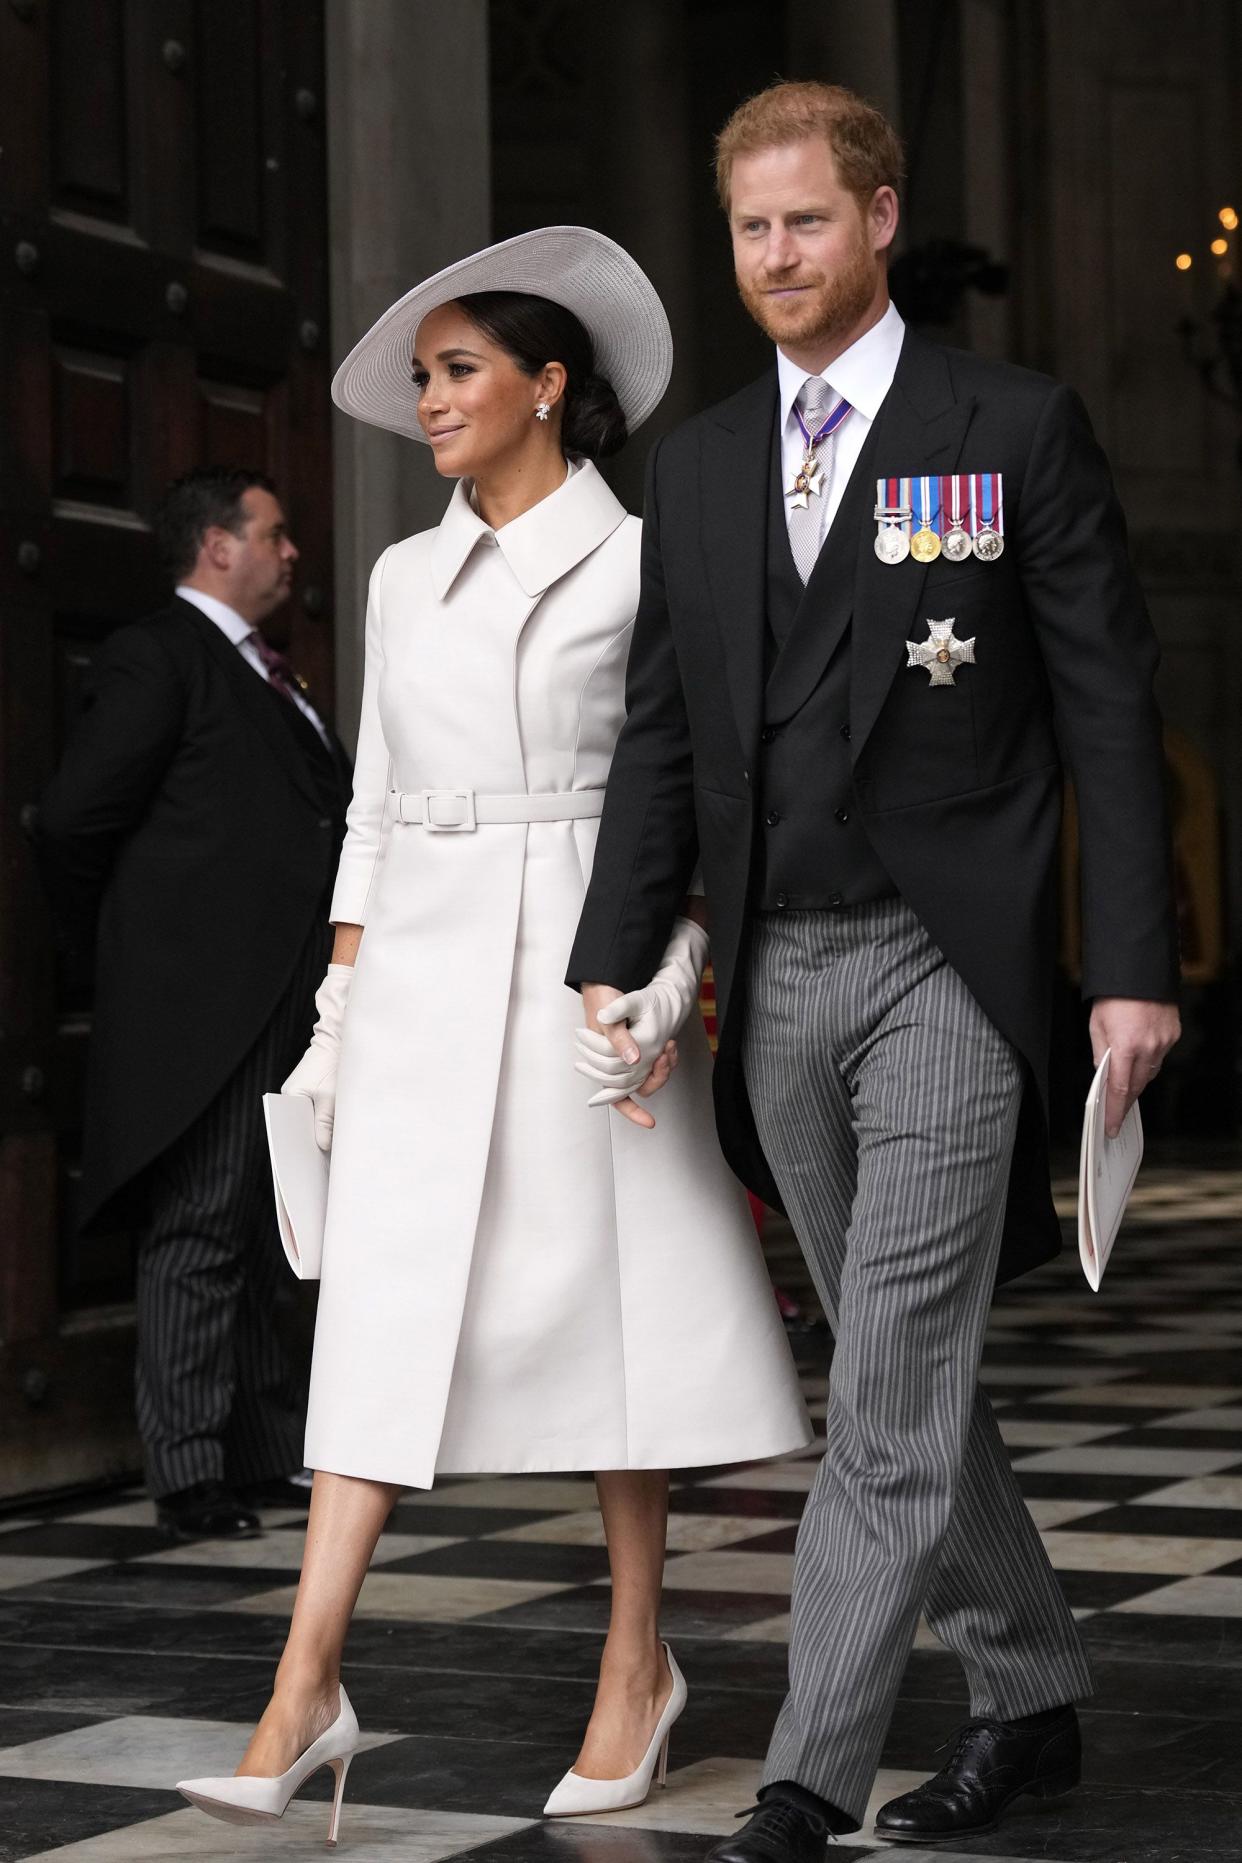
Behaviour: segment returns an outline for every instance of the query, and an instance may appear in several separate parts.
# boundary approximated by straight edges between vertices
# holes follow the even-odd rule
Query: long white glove
[[[637,1063],[627,1064],[620,1058],[608,1037],[584,1027],[576,1030],[578,1055],[574,1069],[600,1088],[587,1103],[591,1106],[610,1105],[626,1097],[643,1083],[667,1043],[674,1038],[698,1003],[703,971],[708,960],[710,943],[707,932],[693,920],[678,916],[658,970],[645,988],[622,995],[601,1011],[598,1020],[609,1027],[626,1022],[640,1055]]]
[[[308,1097],[313,1103],[316,1140],[321,1150],[331,1150],[335,1114],[336,1080],[342,1028],[353,975],[353,965],[331,964],[315,998],[318,1015],[307,1052],[282,1085],[281,1093]]]

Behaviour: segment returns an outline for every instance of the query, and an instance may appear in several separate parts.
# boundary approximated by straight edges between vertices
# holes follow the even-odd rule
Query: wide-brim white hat
[[[342,362],[332,381],[332,398],[340,408],[359,419],[427,442],[417,414],[419,394],[410,376],[414,334],[428,312],[470,293],[497,290],[525,292],[552,300],[575,313],[592,339],[596,372],[611,382],[631,433],[651,414],[664,394],[672,369],[672,338],[666,313],[652,282],[624,249],[596,230],[578,226],[551,226],[515,236],[459,261],[416,286],[386,310]]]

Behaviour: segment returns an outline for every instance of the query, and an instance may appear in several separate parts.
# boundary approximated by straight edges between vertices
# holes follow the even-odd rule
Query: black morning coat
[[[203,1112],[263,1030],[317,921],[324,926],[348,797],[349,761],[335,740],[329,755],[311,725],[264,681],[217,626],[192,604],[175,597],[164,612],[115,631],[102,651],[90,701],[40,806],[35,853],[63,934],[84,949],[95,935],[96,993],[88,1063],[81,1221],[102,1227],[117,1196]]]
[[[697,857],[702,857],[721,1029],[714,1091],[721,1142],[736,1175],[769,1204],[780,1198],[757,1138],[740,1064],[763,728],[790,718],[812,693],[835,651],[850,652],[849,717],[853,802],[894,885],[1026,1065],[1027,1083],[1011,1174],[999,1278],[1008,1279],[1052,1257],[1060,1245],[1048,1180],[1046,1103],[1064,767],[1073,777],[1080,816],[1084,995],[1175,1000],[1178,964],[1159,718],[1152,691],[1159,650],[1127,554],[1126,528],[1107,464],[1078,395],[1042,375],[936,345],[907,330],[893,384],[875,420],[868,482],[853,474],[825,545],[838,572],[815,578],[823,600],[805,605],[765,684],[765,530],[777,385],[774,371],[659,441],[649,461],[640,600],[629,664],[626,721],[613,761],[593,873],[569,967],[569,979],[640,988],[656,968]],[[874,552],[877,477],[1002,472],[1006,550],[997,561],[882,564]],[[975,637],[977,663],[958,670],[953,686],[930,687],[927,670],[907,667],[907,641],[927,641],[927,620],[952,618],[958,639]]]

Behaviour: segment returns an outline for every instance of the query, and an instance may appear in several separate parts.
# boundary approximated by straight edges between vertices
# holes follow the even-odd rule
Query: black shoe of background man
[[[1052,1798],[1071,1791],[1081,1780],[1081,1735],[1076,1710],[1068,1706],[1014,1725],[987,1718],[974,1719],[960,1731],[949,1763],[928,1782],[886,1804],[875,1817],[875,1834],[887,1841],[926,1845],[991,1832],[1012,1802],[1021,1797]]]
[[[784,1799],[767,1799],[755,1808],[746,1825],[736,1834],[726,1838],[709,1852],[705,1863],[826,1863],[829,1833],[825,1820]]]
[[[209,1481],[157,1498],[157,1519],[159,1526],[174,1539],[184,1541],[212,1538],[223,1539],[248,1539],[262,1536],[262,1526],[258,1515],[221,1482]]]
[[[236,1491],[240,1499],[252,1508],[309,1509],[312,1493],[310,1480],[293,1477],[272,1477],[255,1483],[239,1484]]]

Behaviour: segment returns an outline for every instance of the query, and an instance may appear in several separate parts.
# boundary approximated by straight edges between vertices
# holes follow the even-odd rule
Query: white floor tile
[[[1229,1431],[1242,1432],[1242,1407],[1226,1405],[1211,1407],[1211,1398],[1204,1398],[1208,1407],[1180,1412],[1157,1420],[1154,1427]]]
[[[1133,1505],[1242,1510],[1242,1475],[1209,1475],[1176,1482],[1136,1497]]]
[[[236,1768],[252,1728],[236,1723],[138,1715],[122,1717],[0,1750],[0,1777],[33,1778],[102,1785],[172,1789],[180,1777],[228,1775]],[[379,1733],[362,1736],[363,1749],[382,1746],[401,1736]]]
[[[299,1571],[302,1563],[306,1530],[289,1528],[269,1531],[260,1539],[241,1541],[206,1541],[175,1545],[136,1559],[132,1563],[186,1566],[210,1566],[245,1569]],[[383,1535],[373,1557],[373,1564],[382,1564],[456,1543],[446,1536],[404,1534],[395,1532]]]
[[[1242,1343],[1242,1321],[1238,1327],[1222,1334],[1203,1330],[1174,1334],[1153,1329],[1140,1332],[1110,1333],[1104,1328],[1092,1333],[1059,1338],[1055,1343],[1061,1347],[1076,1351],[1089,1350],[1107,1355],[1198,1355],[1205,1352],[1220,1352],[1229,1350],[1231,1342]]]
[[[760,1536],[785,1523],[753,1516],[703,1515],[676,1512],[669,1515],[666,1545],[670,1553],[704,1551]],[[606,1543],[602,1520],[597,1510],[553,1516],[487,1535],[489,1539],[533,1543],[603,1547]]]
[[[1107,1509],[1112,1503],[1048,1498],[1044,1499],[1027,1499],[1025,1505],[1036,1526],[1042,1531],[1058,1528]]]
[[[1017,1459],[1014,1464],[1017,1470],[1068,1473],[1164,1476],[1170,1478],[1215,1474],[1242,1463],[1242,1452],[1109,1446],[1105,1445],[1055,1449]]]
[[[723,1641],[788,1643],[790,1638],[791,1621],[789,1612],[759,1620],[724,1633]]]
[[[1075,1446],[1099,1440],[1120,1433],[1126,1425],[1078,1423],[1063,1420],[1019,1419],[1002,1415],[998,1420],[1001,1436],[1008,1447],[1038,1447]]]
[[[373,1571],[365,1578],[355,1613],[358,1617],[426,1622],[457,1622],[571,1589],[565,1583]],[[256,1594],[219,1608],[285,1617],[291,1613],[297,1588],[289,1587]]]
[[[1103,1392],[1096,1383],[1045,1393],[1034,1401],[1047,1404],[1110,1407],[1127,1407],[1177,1410],[1222,1403],[1242,1394],[1238,1388],[1184,1384],[1174,1384],[1110,1382]]]
[[[184,1858],[210,1863],[229,1858],[297,1859],[324,1856],[327,1805],[294,1801],[280,1825],[228,1826],[191,1808],[49,1851],[32,1852],[22,1863],[44,1858],[50,1863],[181,1863]],[[353,1863],[435,1863],[528,1827],[530,1820],[353,1804],[347,1796],[342,1816],[340,1855]]]
[[[758,1491],[791,1492],[809,1492],[817,1472],[818,1462],[806,1463],[774,1463],[713,1478],[699,1485],[714,1488],[738,1488]]]
[[[0,1549],[0,1592],[37,1584],[44,1581],[64,1578],[93,1569],[110,1562],[96,1559],[30,1555],[6,1555]]]
[[[1189,1578],[1130,1599],[1112,1608],[1117,1611],[1130,1613],[1205,1617],[1242,1618],[1242,1576],[1209,1575]]]
[[[692,1553],[671,1559],[665,1566],[664,1584],[667,1590],[704,1590],[777,1595],[787,1597],[792,1583],[793,1555],[789,1553],[718,1550]]]
[[[1192,1575],[1208,1573],[1242,1559],[1242,1540],[1170,1535],[1166,1536],[1132,1533],[1051,1531],[1043,1533],[1043,1543],[1053,1566],[1059,1570]]]

